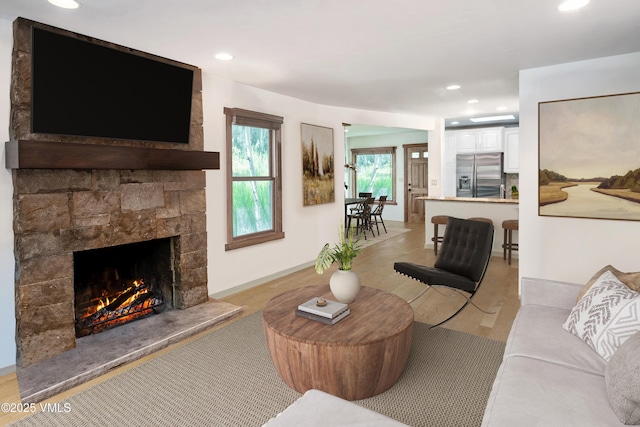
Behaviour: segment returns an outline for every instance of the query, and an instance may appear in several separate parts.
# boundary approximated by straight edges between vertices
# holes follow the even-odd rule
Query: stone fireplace
[[[10,142],[6,144],[7,168],[12,168],[16,273],[15,277],[17,366],[23,368],[62,353],[76,346],[76,291],[73,281],[87,263],[81,254],[100,249],[156,241],[163,241],[170,253],[163,258],[166,264],[161,272],[145,273],[149,281],[163,280],[158,286],[164,308],[183,309],[207,301],[207,251],[205,181],[205,169],[219,169],[219,153],[203,152],[201,72],[196,67],[189,144],[168,145],[164,143],[72,137],[30,133],[30,27],[41,24],[19,18],[14,23],[14,43],[12,61]],[[122,287],[131,279],[121,266],[117,272],[107,265],[99,267]],[[104,42],[111,47],[131,52],[132,50]],[[150,262],[141,260],[137,268]]]

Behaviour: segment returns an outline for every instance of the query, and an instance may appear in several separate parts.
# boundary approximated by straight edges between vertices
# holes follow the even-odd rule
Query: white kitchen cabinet
[[[504,147],[504,173],[519,173],[519,128],[505,128],[503,133]]]
[[[457,150],[456,143],[457,137],[456,132],[448,131],[445,134],[445,143],[442,167],[442,186],[441,195],[445,197],[455,197],[456,193],[455,179],[456,171],[456,156]]]
[[[477,152],[503,152],[503,142],[502,138],[503,128],[490,128],[478,129],[477,148]]]
[[[478,136],[477,131],[473,130],[468,131],[455,131],[456,147],[456,153],[473,153],[477,151],[478,141]]]
[[[456,154],[471,153],[494,152],[503,152],[503,127],[498,127],[494,128],[483,128],[445,132],[455,136],[455,140]]]

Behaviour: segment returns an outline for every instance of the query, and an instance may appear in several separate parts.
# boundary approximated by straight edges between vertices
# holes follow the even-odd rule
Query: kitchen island
[[[491,219],[495,230],[493,248],[494,255],[503,254],[503,236],[502,221],[510,219],[518,219],[518,199],[480,198],[471,198],[449,197],[442,198],[432,197],[424,197],[425,207],[425,247],[429,248],[433,248],[433,241],[434,229],[431,219],[432,216],[441,215],[453,216],[459,218],[481,217]],[[514,243],[518,243],[518,234],[516,231],[513,235]],[[440,225],[439,232],[439,236],[443,235],[445,227]],[[517,258],[517,251],[512,254]]]

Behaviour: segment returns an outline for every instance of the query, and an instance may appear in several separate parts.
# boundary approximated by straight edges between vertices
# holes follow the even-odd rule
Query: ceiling
[[[640,0],[592,0],[588,6],[576,12],[561,13],[556,10],[560,0],[183,0],[80,0],[81,8],[74,10],[60,9],[43,0],[1,0],[0,18],[12,20],[19,16],[201,67],[204,72],[259,88],[320,104],[360,109],[447,118],[465,118],[469,115],[496,114],[496,107],[505,107],[507,112],[518,112],[518,70],[640,51]],[[236,56],[233,61],[218,61],[213,56],[223,50]],[[452,92],[444,87],[455,82],[462,88]],[[476,104],[467,104],[469,99],[478,99]]]

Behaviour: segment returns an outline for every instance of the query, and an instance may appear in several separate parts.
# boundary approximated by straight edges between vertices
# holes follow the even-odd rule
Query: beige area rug
[[[410,229],[404,228],[404,223],[396,221],[385,221],[387,232],[386,234],[383,227],[381,223],[379,226],[381,235],[378,235],[374,224],[374,230],[375,234],[374,238],[370,232],[366,232],[366,241],[362,235],[361,236],[362,249],[383,242],[392,238],[410,231]]]
[[[246,317],[108,380],[60,403],[60,412],[36,413],[11,425],[20,426],[85,426],[99,425],[134,426],[260,426],[296,400],[301,394],[289,388],[278,376],[268,354],[261,319],[261,311]],[[394,387],[379,395],[355,402],[414,427],[425,426],[479,426],[505,347],[503,343],[442,328],[430,330],[427,325],[416,322],[411,353],[404,373]]]

